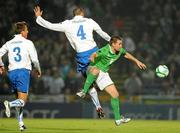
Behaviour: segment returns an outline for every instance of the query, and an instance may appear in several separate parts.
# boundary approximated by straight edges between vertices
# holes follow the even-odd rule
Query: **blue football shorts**
[[[13,92],[18,92],[16,91],[24,93],[28,93],[30,81],[30,70],[24,69],[14,69],[16,70],[9,71],[8,75],[8,79],[9,78],[12,91]]]
[[[93,49],[83,52],[78,53],[76,54],[77,68],[77,72],[81,72],[84,77],[86,74],[87,69],[90,62],[89,58],[91,57],[89,56],[98,50],[98,47],[94,47]]]

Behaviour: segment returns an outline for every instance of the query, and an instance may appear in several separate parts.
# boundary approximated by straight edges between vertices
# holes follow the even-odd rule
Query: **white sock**
[[[17,115],[18,120],[19,124],[19,126],[23,126],[24,125],[23,120],[23,107],[16,107]]]
[[[89,90],[89,95],[90,95],[94,105],[95,105],[97,111],[98,108],[102,108],[101,107],[98,97],[96,89],[94,87]]]
[[[9,106],[12,107],[23,107],[25,103],[24,101],[20,99],[16,99],[16,100],[9,102]]]

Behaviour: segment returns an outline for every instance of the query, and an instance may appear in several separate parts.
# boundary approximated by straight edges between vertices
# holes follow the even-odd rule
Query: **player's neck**
[[[110,48],[110,50],[114,55],[116,51],[115,50],[111,45]]]
[[[119,51],[117,51],[112,47],[110,47],[110,49],[112,53],[117,55],[118,53],[119,55]]]
[[[25,38],[27,39],[27,34],[23,34],[21,33],[20,35]]]

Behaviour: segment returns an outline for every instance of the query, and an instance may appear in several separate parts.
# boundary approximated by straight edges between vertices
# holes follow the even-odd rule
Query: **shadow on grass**
[[[0,132],[5,133],[19,133],[18,129],[17,131],[14,131],[14,129],[8,129],[0,128]]]
[[[45,127],[42,128],[38,127],[33,127],[33,129],[43,130],[54,131],[60,131],[71,132],[72,133],[74,130],[74,132],[81,131],[79,132],[86,131],[90,131],[90,129],[80,128],[70,128],[72,129],[64,128],[51,128],[47,127],[49,128]]]

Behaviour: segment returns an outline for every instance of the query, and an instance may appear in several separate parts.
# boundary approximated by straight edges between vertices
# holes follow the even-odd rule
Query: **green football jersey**
[[[121,48],[119,52],[116,54],[111,51],[111,47],[108,43],[107,45],[103,47],[96,52],[98,56],[93,63],[92,61],[90,65],[93,66],[95,66],[101,70],[105,72],[107,72],[109,69],[112,63],[116,61],[121,55],[125,55],[126,54],[126,50],[123,48]]]

